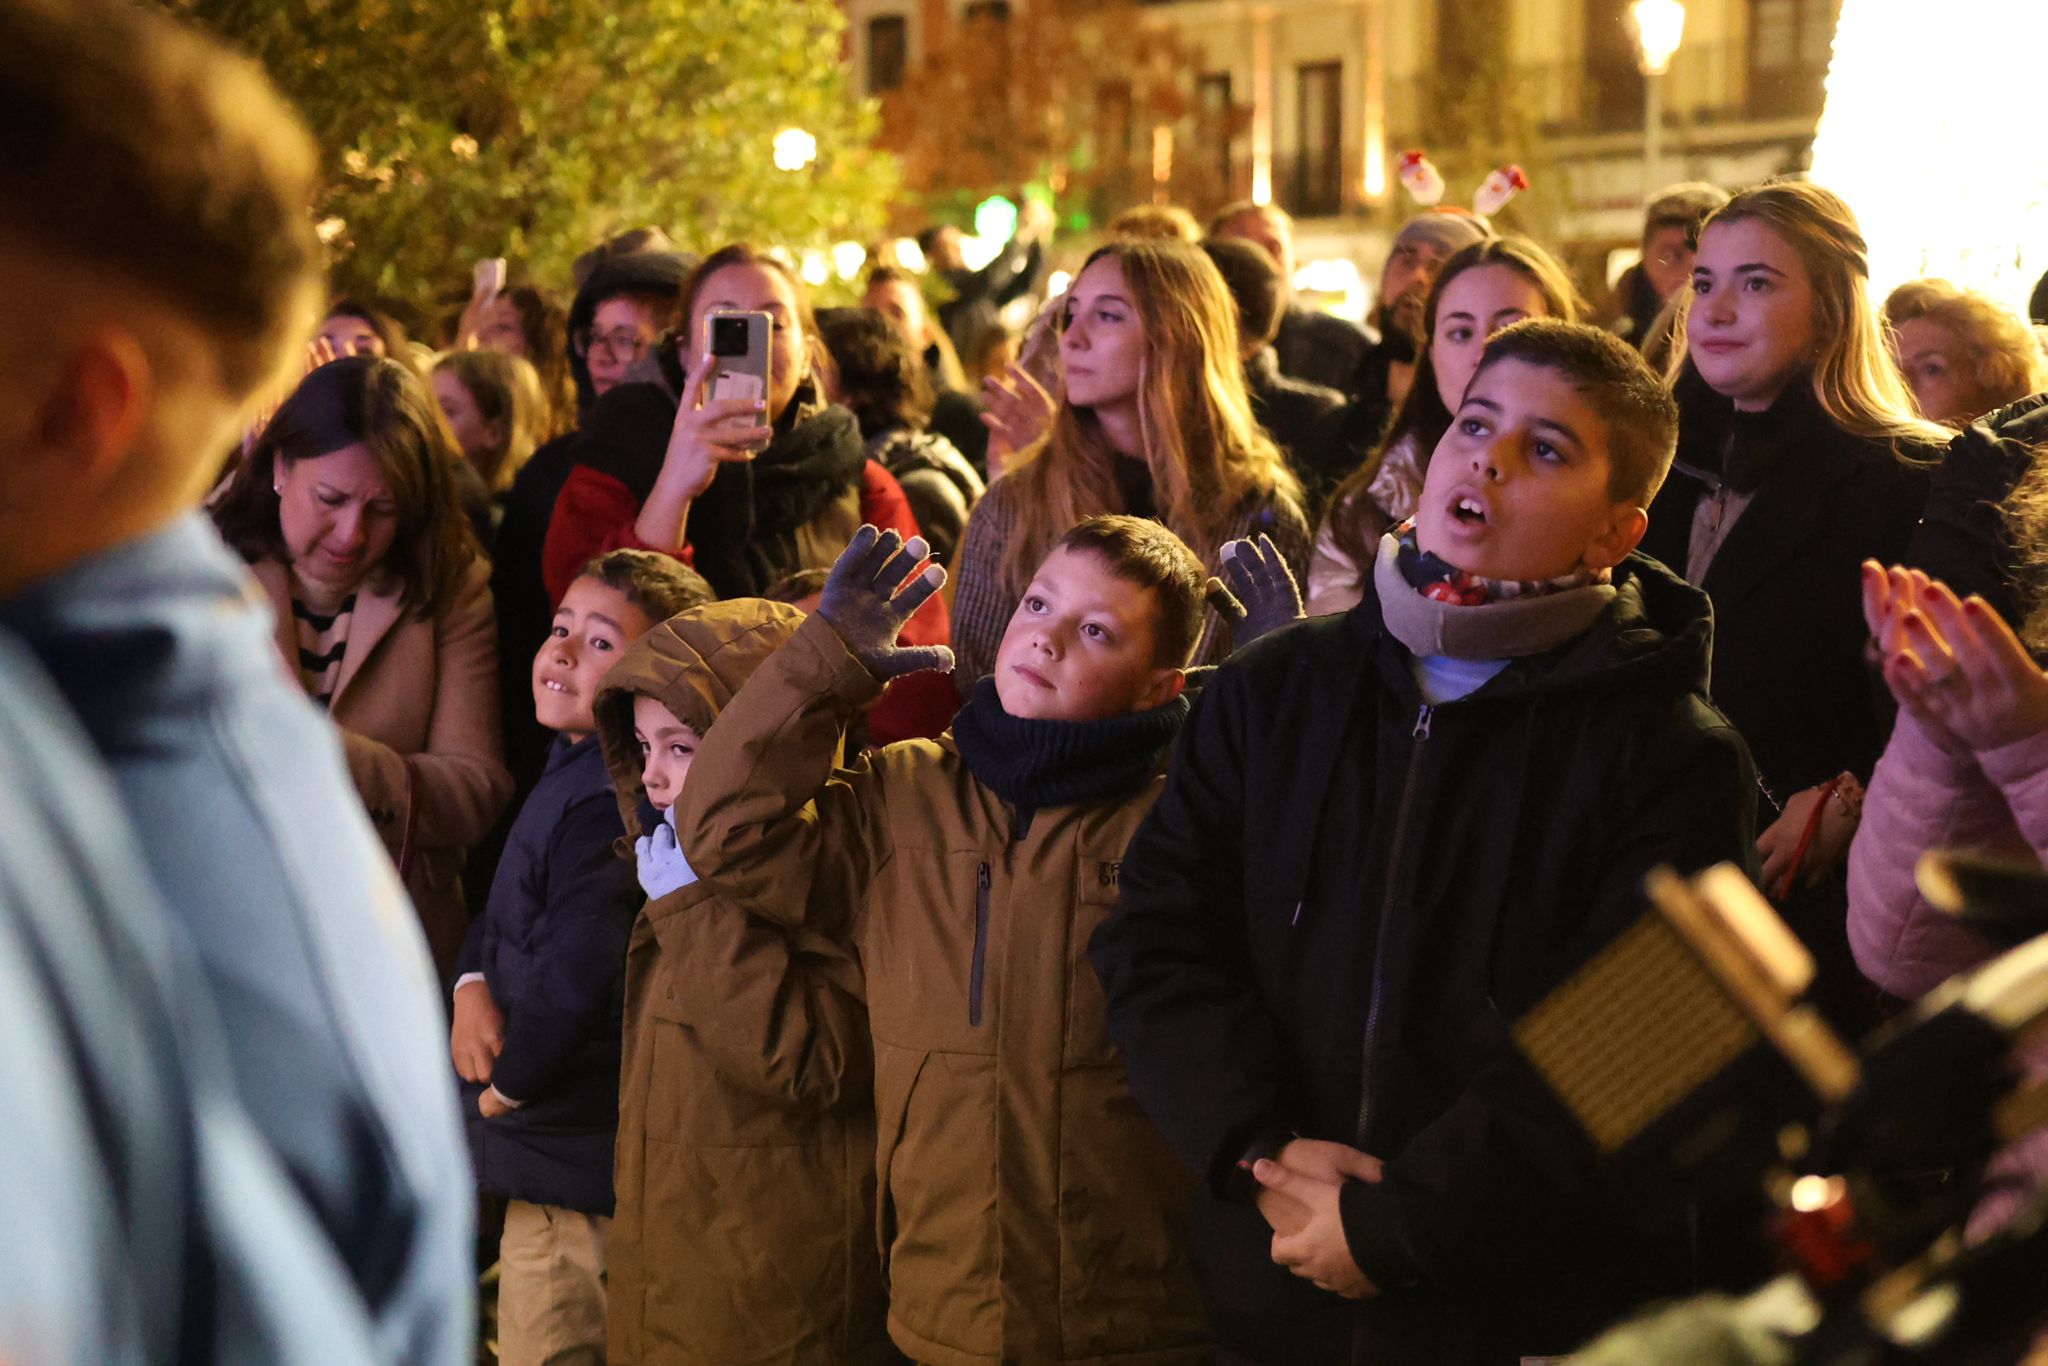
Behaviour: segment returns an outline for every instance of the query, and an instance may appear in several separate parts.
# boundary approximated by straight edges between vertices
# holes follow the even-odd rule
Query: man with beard
[[[1428,295],[1443,265],[1456,251],[1493,235],[1487,222],[1464,209],[1432,208],[1408,220],[1396,234],[1383,269],[1377,301],[1368,321],[1378,330],[1379,342],[1365,351],[1349,383],[1342,386],[1352,399],[1336,417],[1336,436],[1348,466],[1357,464],[1378,444],[1389,417],[1406,394],[1413,379],[1421,343],[1420,332]]]

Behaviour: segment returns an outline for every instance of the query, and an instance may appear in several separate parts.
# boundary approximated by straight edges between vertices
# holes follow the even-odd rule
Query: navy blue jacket
[[[512,825],[483,916],[474,924],[458,972],[481,972],[506,1020],[504,1048],[494,1064],[491,1083],[521,1108],[487,1121],[477,1111],[478,1084],[464,1087],[464,1101],[473,1158],[483,1190],[512,1198],[608,1216],[613,1208],[613,1151],[618,1109],[625,955],[632,924],[643,901],[633,867],[614,847],[624,831],[614,790],[597,740],[593,735],[573,744],[557,740],[542,777]]]

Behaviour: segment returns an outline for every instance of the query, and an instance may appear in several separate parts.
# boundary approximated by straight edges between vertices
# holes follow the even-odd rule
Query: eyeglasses
[[[595,333],[586,328],[577,330],[572,339],[578,355],[613,362],[631,362],[637,360],[652,343],[633,329],[623,328],[604,333]]]

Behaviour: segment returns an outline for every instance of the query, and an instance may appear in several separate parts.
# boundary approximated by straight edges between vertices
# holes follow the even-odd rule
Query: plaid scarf
[[[1538,581],[1515,581],[1484,578],[1461,570],[1419,547],[1413,518],[1388,532],[1398,540],[1397,564],[1404,580],[1426,599],[1457,606],[1479,606],[1611,583],[1612,569],[1582,569],[1561,577]]]

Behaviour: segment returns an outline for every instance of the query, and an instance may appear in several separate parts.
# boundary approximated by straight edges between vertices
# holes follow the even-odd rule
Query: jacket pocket
[[[968,1020],[970,1027],[979,1028],[982,1022],[991,893],[991,874],[989,864],[985,860],[977,866],[973,945],[969,976],[969,997]]]
[[[1120,891],[1120,859],[1091,854],[1085,850],[1078,856],[1075,893],[1069,929],[1066,971],[1063,1064],[1068,1067],[1122,1066],[1108,1032],[1106,1000],[1088,954],[1089,942],[1102,923],[1115,913]]]

